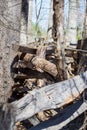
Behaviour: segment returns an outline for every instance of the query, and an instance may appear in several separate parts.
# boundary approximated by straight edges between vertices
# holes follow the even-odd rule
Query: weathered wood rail
[[[84,103],[82,99],[79,100],[75,103],[71,105],[65,109],[55,116],[49,120],[41,123],[34,127],[33,127],[30,129],[28,130],[59,130],[63,128],[65,126],[70,122],[79,116],[85,111],[87,110],[87,104],[85,101]]]
[[[74,78],[61,82],[46,86],[37,90],[36,89],[30,92],[26,96],[21,99],[10,104],[13,112],[14,114],[15,122],[20,121],[27,119],[31,117],[37,113],[44,110],[59,108],[72,102],[80,96],[85,89],[87,89],[87,72],[85,72],[80,75],[74,77]],[[86,108],[87,110],[87,107]]]
[[[21,52],[26,53],[36,54],[37,50],[37,47],[33,48],[35,47],[32,48],[32,47],[17,45],[13,44],[13,50]],[[46,54],[49,55],[55,52],[56,47],[54,46],[47,46]],[[33,44],[33,46],[34,46],[34,45]]]

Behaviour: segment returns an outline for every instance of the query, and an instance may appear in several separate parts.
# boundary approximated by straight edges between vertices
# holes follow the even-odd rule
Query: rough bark
[[[57,75],[58,74],[56,65],[42,58],[36,57],[34,59],[33,57],[32,64],[38,69],[39,68],[44,71],[47,72],[53,76],[56,77]]]
[[[63,14],[64,4],[64,0],[59,1],[61,0],[53,0],[53,8],[54,12],[53,19],[53,35],[54,41],[57,41],[57,43],[58,49],[60,45],[63,41]]]
[[[32,69],[34,69],[34,68],[39,71],[43,71],[42,72],[44,71],[47,72],[53,76],[54,76],[54,77],[58,75],[56,74],[58,74],[56,65],[50,62],[43,58],[45,54],[46,55],[45,53],[44,55],[44,51],[43,46],[41,50],[43,49],[43,51],[41,51],[41,53],[39,51],[37,52],[41,54],[37,54],[39,56],[35,56],[31,54],[27,53],[27,54],[22,54],[20,51],[18,54],[19,59],[21,59],[22,55],[23,55],[23,59],[24,63],[21,64],[23,68],[24,67],[28,67]],[[46,51],[45,52],[46,54]]]
[[[28,17],[28,1],[26,0],[22,0],[22,7],[21,20],[21,27],[20,32],[21,30],[20,37],[20,44],[23,45],[21,44],[26,45],[27,43],[27,31]]]
[[[0,6],[1,4],[0,11],[0,110],[0,119],[2,122],[0,121],[0,129],[3,130],[9,130],[9,128],[11,124],[11,115],[9,115],[10,111],[7,105],[7,101],[11,93],[11,88],[13,84],[13,82],[11,76],[10,70],[11,68],[11,64],[15,55],[16,52],[12,49],[12,44],[16,44],[19,43],[19,35],[20,19],[21,2],[21,0],[11,0],[13,1],[5,0],[0,0]],[[7,124],[8,121],[8,125],[3,125],[3,123],[6,124]],[[7,116],[5,116],[6,113]],[[12,129],[11,127],[10,130]],[[4,117],[3,116],[4,113]]]
[[[45,47],[43,48],[44,47],[39,47],[37,51],[37,55],[40,59],[41,58],[45,59],[46,53],[46,48]],[[46,81],[45,83],[46,78],[45,80],[43,79],[38,79],[37,82],[38,87],[42,87],[46,85]],[[40,70],[40,71],[44,72],[41,70]],[[41,68],[36,68],[39,69]]]
[[[64,44],[63,46],[64,40],[64,31],[63,26],[64,22],[63,24],[64,19],[63,21],[64,18],[63,17],[64,4],[64,0],[59,1],[61,0],[53,0],[53,7],[54,11],[53,20],[53,35],[54,41],[56,41],[57,50],[56,54],[57,53],[58,62],[57,65],[58,73],[58,77],[61,81],[62,80],[66,79],[65,72],[66,74],[65,69],[65,61],[63,57],[65,56],[63,56],[64,54],[64,49],[63,48]]]
[[[32,42],[32,16],[33,4],[33,0],[28,0],[28,19],[27,32],[28,36],[27,37],[27,41],[28,43]]]
[[[45,59],[46,55],[46,48],[45,47],[43,48],[44,47],[39,47],[37,51],[37,55],[40,59],[41,58]],[[38,79],[37,81],[37,85],[38,87],[42,87],[46,85],[46,80],[47,82],[46,78],[42,78],[44,79]],[[43,112],[39,112],[38,115],[37,115],[40,120],[44,120],[45,118],[45,116]],[[44,71],[40,70],[40,68],[36,68],[38,69],[43,72]]]

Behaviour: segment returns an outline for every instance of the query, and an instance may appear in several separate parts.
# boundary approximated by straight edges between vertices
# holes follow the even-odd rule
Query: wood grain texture
[[[46,86],[37,90],[36,89],[30,92],[24,97],[18,101],[12,103],[11,105],[13,108],[13,112],[15,116],[15,121],[19,121],[24,120],[31,117],[37,113],[44,110],[59,108],[72,102],[79,97],[82,92],[87,88],[87,72],[86,72],[79,75],[74,77],[74,78],[61,82]]]
[[[66,110],[60,111],[62,112],[58,114],[49,120],[41,123],[38,125],[34,127],[33,127],[30,129],[28,130],[60,130],[61,129],[65,126],[70,122],[79,116],[86,110],[87,110],[87,103],[83,102],[81,98],[80,100],[70,106],[65,109]]]
[[[31,47],[18,45],[13,44],[13,50],[22,52],[23,53],[27,53],[36,54],[37,50],[37,48],[34,48],[34,44],[32,42],[33,48]],[[50,54],[55,53],[55,46],[47,46],[46,49],[47,47],[46,55],[52,55]]]
[[[56,65],[50,62],[45,59],[37,57],[35,57],[34,59],[33,57],[32,64],[37,68],[39,68],[44,71],[49,73],[50,74],[55,77],[56,75],[57,77],[57,73],[58,74]]]

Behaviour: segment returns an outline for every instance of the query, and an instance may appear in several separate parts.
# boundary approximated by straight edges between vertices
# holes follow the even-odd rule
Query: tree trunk
[[[48,26],[48,31],[47,36],[48,34],[48,40],[52,39],[52,35],[53,25],[53,0],[50,0],[50,8],[49,13]]]
[[[32,42],[32,16],[33,4],[33,0],[28,0],[28,22],[27,29],[28,27],[27,32],[28,35],[27,38],[28,43]]]
[[[69,12],[68,16],[69,14],[68,19],[68,30],[67,39],[67,43],[65,44],[70,45],[72,45],[72,47],[76,47],[77,41],[77,36],[76,38],[77,34],[77,25],[78,11],[78,7],[77,9],[78,5],[77,6],[78,2],[77,0],[70,0],[69,3]]]
[[[57,47],[60,48],[60,43],[64,42],[63,41],[63,14],[64,4],[64,0],[59,1],[61,0],[53,0],[53,8],[54,12],[53,19],[53,37],[56,42],[57,40]]]
[[[7,103],[9,96],[10,98],[11,92],[11,88],[13,84],[13,82],[11,76],[10,69],[11,71],[11,64],[15,55],[16,52],[12,50],[12,44],[15,44],[19,42],[19,34],[20,18],[21,0],[11,0],[13,1],[5,0],[0,0],[0,6],[1,4],[0,11],[0,43],[0,129],[3,130],[12,130],[11,118],[11,114],[10,107],[9,109]]]
[[[64,38],[64,36],[63,23],[64,25],[63,20],[63,16],[64,4],[64,0],[59,1],[61,0],[54,0],[53,3],[54,14],[53,17],[53,37],[55,42],[56,40],[57,46],[57,53],[58,61],[57,65],[58,73],[58,77],[61,81],[62,80],[66,78],[65,72],[64,68],[65,70],[65,65],[63,57],[64,54],[61,52],[64,52],[63,49],[64,44],[63,46],[64,40],[63,42]]]
[[[86,0],[86,5],[85,10],[86,8],[85,12],[85,16],[83,28],[83,35],[82,40],[79,40],[78,42],[77,49],[87,50],[87,2]],[[87,70],[87,59],[86,61],[87,57],[86,52],[82,51],[84,52],[78,52],[77,61],[78,65],[79,63],[78,68],[77,74],[78,72],[78,74],[82,72]]]
[[[22,0],[22,7],[21,20],[21,27],[20,40],[20,44],[26,45],[27,43],[27,31],[28,17],[28,1],[26,0]]]

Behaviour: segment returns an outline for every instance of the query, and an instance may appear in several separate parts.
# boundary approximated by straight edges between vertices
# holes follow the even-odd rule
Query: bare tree
[[[20,44],[25,44],[26,46],[27,42],[27,31],[28,17],[28,0],[22,0],[22,7],[21,20],[21,28],[20,32],[21,30],[20,37]]]
[[[32,31],[32,17],[33,5],[33,0],[28,0],[28,22],[27,29],[28,39],[28,43],[32,41],[32,35],[31,37]]]
[[[48,39],[52,38],[52,34],[53,26],[53,0],[50,0],[50,8],[49,13],[48,26]]]
[[[63,9],[64,5],[64,0],[59,1],[61,0],[53,0],[53,8],[54,12],[53,19],[53,35],[54,41],[56,41],[60,43],[61,42],[63,42],[63,36],[62,38],[63,34],[63,11],[64,7]]]
[[[65,72],[65,66],[63,56],[62,54],[64,53],[63,50],[64,52],[63,48],[64,44],[63,46],[64,41],[63,43],[64,37],[63,39],[64,35],[64,31],[63,27],[64,23],[63,24],[64,20],[63,16],[64,4],[64,0],[59,1],[61,0],[53,0],[53,7],[54,11],[53,20],[53,36],[54,40],[57,44],[57,50],[58,62],[58,66],[57,66],[59,74],[58,73],[58,77],[62,80],[65,79],[63,78],[67,76],[64,76],[65,74],[64,70]]]
[[[69,0],[69,10],[68,23],[68,28],[67,41],[67,45],[73,45],[71,46],[75,47],[77,43],[77,37],[76,39],[77,33],[77,26],[78,12],[78,6],[79,0]]]
[[[40,17],[42,7],[43,3],[43,0],[40,0],[40,1],[39,5],[40,3],[39,9],[37,8],[38,4],[38,2],[39,1],[35,0],[35,6],[36,18],[36,31],[38,34],[38,28]],[[36,33],[36,35],[37,35],[37,34]]]

